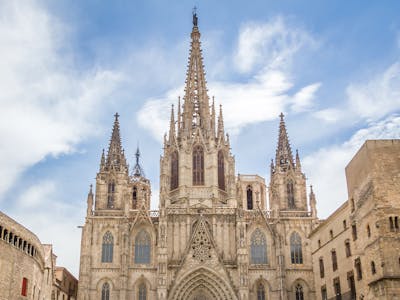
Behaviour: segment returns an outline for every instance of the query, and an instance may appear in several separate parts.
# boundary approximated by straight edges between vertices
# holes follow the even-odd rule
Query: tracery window
[[[101,262],[105,263],[106,262],[112,262],[113,258],[113,236],[110,231],[108,231],[104,234],[103,238],[102,249],[102,257]]]
[[[134,260],[136,264],[149,264],[150,262],[151,241],[150,236],[148,232],[144,230],[142,230],[136,235],[135,242],[135,253]]]
[[[101,300],[110,300],[110,286],[108,282],[107,282],[103,284],[102,289]]]
[[[297,284],[295,290],[296,300],[304,300],[304,297],[303,288],[301,284]]]
[[[297,284],[299,285],[296,285],[296,300],[304,300],[303,286],[301,284]]]
[[[291,235],[290,240],[291,262],[293,264],[301,264],[303,263],[302,248],[302,241],[300,236],[297,232],[293,232]]]
[[[251,186],[248,186],[246,191],[247,201],[247,209],[249,210],[253,209],[253,191]]]
[[[204,152],[202,147],[198,145],[194,148],[193,153],[193,185],[204,185]]]
[[[133,209],[137,209],[137,187],[135,187],[137,186],[133,187],[132,198],[132,207]]]
[[[171,190],[175,189],[178,187],[179,183],[179,164],[178,153],[177,151],[173,151],[171,155],[171,183],[170,181],[171,187],[170,185]]]
[[[257,228],[253,233],[251,237],[251,263],[254,264],[267,264],[267,246],[265,234],[259,229]]]
[[[107,208],[114,208],[114,200],[115,186],[115,182],[113,181],[108,184],[108,191],[107,204]]]
[[[292,180],[288,180],[287,185],[287,191],[288,207],[291,208],[295,208],[294,190],[293,182]]]
[[[260,282],[257,288],[257,300],[263,300],[267,299],[265,297],[265,289],[263,284],[261,283]]]
[[[225,178],[224,161],[224,156],[221,150],[218,153],[218,185],[220,189],[225,190]]]
[[[147,289],[145,283],[141,283],[139,286],[138,297],[139,300],[146,300],[147,298]]]

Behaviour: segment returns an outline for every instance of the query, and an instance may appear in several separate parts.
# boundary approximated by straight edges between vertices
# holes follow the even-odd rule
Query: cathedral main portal
[[[182,278],[181,280],[177,281],[175,287],[171,291],[169,299],[174,300],[184,300],[188,299],[193,300],[210,300],[214,299],[229,300],[236,300],[236,297],[228,282],[226,282],[219,276],[210,270],[203,268],[199,268]]]

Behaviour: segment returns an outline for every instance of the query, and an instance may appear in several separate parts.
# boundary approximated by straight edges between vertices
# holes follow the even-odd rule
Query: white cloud
[[[291,59],[302,47],[314,45],[314,40],[303,30],[289,26],[282,18],[277,18],[266,24],[249,23],[242,26],[239,34],[237,48],[233,53],[232,61],[237,64],[238,70],[249,73],[247,78],[239,82],[230,82],[212,81],[208,83],[209,95],[215,95],[217,104],[223,104],[225,123],[226,129],[232,134],[238,133],[244,126],[264,121],[276,119],[280,112],[290,110],[295,113],[310,109],[313,105],[313,99],[321,84],[313,83],[293,91],[294,84],[289,68]],[[170,89],[164,96],[157,99],[149,99],[139,111],[137,116],[139,125],[149,130],[156,139],[161,141],[166,129],[170,115],[168,108],[172,103],[176,104],[179,93],[183,93],[184,87]]]
[[[58,199],[57,192],[61,188],[55,181],[46,180],[37,182],[30,186],[28,186],[24,192],[18,196],[16,203],[9,211],[8,214],[37,235],[42,243],[49,244],[53,244],[53,251],[58,256],[57,265],[62,265],[69,269],[74,275],[78,276],[79,266],[79,261],[80,241],[81,233],[77,226],[83,224],[85,208],[83,206],[78,206],[63,202]]]
[[[122,78],[119,74],[99,68],[92,70],[79,70],[74,66],[73,59],[68,52],[68,29],[46,12],[44,8],[34,2],[22,3],[12,2],[0,2],[0,106],[0,137],[2,144],[0,151],[0,197],[13,183],[21,172],[49,155],[57,155],[73,151],[76,144],[83,138],[96,132],[95,122],[96,112],[106,97],[110,95]]]
[[[267,65],[272,68],[279,68],[290,63],[295,53],[303,46],[315,44],[313,38],[305,31],[299,28],[293,26],[289,26],[286,20],[282,17],[277,17],[266,23],[246,23],[241,27],[239,35],[237,48],[234,60],[239,71],[244,73],[253,71],[255,67]]]
[[[310,154],[303,159],[303,165],[309,179],[308,182],[313,185],[316,193],[319,210],[319,216],[325,218],[341,205],[347,198],[347,192],[345,174],[345,168],[355,154],[364,142],[369,139],[391,139],[400,138],[400,116],[396,115],[392,115],[379,122],[369,124],[368,126],[355,132],[349,140],[339,145],[334,145],[324,148],[322,148],[315,152]]]
[[[398,62],[393,64],[382,73],[378,74],[366,83],[350,84],[346,90],[350,107],[353,112],[369,120],[376,120],[391,112],[398,111],[400,110],[400,63]]]

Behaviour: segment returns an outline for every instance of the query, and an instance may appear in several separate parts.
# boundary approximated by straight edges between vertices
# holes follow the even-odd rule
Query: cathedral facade
[[[140,165],[138,151],[134,170],[129,170],[120,138],[118,114],[116,114],[108,151],[102,155],[94,193],[90,190],[87,200],[87,213],[82,233],[78,299],[122,299],[182,299],[186,300],[237,299],[290,299],[303,300],[316,298],[312,261],[311,243],[308,237],[318,223],[315,196],[313,192],[307,197],[306,180],[297,151],[293,155],[282,113],[280,118],[278,142],[275,159],[270,164],[271,179],[268,188],[263,177],[256,175],[236,175],[234,157],[230,150],[229,134],[225,134],[222,107],[216,110],[207,93],[197,17],[194,13],[188,68],[183,103],[179,100],[176,112],[172,106],[169,134],[164,137],[163,153],[160,162],[160,180],[159,211],[150,211],[151,186]],[[267,207],[267,192],[269,203]]]

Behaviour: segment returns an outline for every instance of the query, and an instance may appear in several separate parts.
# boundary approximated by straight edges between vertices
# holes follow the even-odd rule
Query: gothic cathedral
[[[270,167],[271,177],[268,189],[263,178],[257,175],[235,175],[235,160],[230,150],[229,135],[225,135],[222,108],[217,113],[212,100],[211,106],[207,91],[197,17],[194,13],[186,84],[182,106],[179,99],[176,116],[172,106],[169,134],[165,136],[162,156],[160,162],[160,190],[158,211],[150,211],[151,186],[140,165],[139,150],[136,155],[136,164],[133,170],[129,170],[120,137],[118,114],[116,114],[108,151],[101,156],[100,168],[96,178],[95,196],[90,189],[87,200],[87,213],[82,233],[78,298],[82,300],[96,299],[107,300],[120,299],[159,300],[268,299],[285,299],[302,300],[315,299],[310,241],[308,237],[317,224],[316,201],[312,189],[307,204],[306,178],[302,170],[298,153],[293,154],[289,143],[283,113],[280,117],[278,144],[275,158]],[[267,208],[267,192],[269,201]]]

